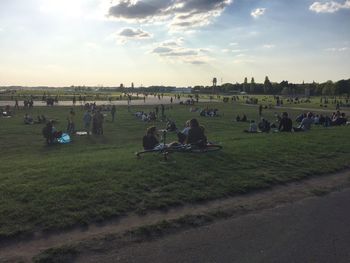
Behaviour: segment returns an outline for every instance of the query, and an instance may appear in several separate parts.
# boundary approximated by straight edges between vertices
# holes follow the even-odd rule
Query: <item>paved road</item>
[[[160,101],[157,97],[149,96],[145,101],[145,103],[142,99],[138,100],[132,100],[130,103],[131,107],[133,105],[154,105],[167,104],[171,104],[171,97],[167,96],[164,96]],[[86,103],[96,103],[96,105],[117,105],[121,106],[122,105],[127,106],[128,104],[127,100],[119,100],[117,101],[86,101]],[[57,106],[73,106],[72,101],[59,101],[59,103],[54,105]],[[14,106],[16,102],[12,101],[0,101],[0,107],[4,107],[7,105]],[[47,106],[46,102],[40,101],[34,101],[34,106],[36,107],[40,107]],[[184,102],[189,99],[187,98],[181,97],[180,101],[179,99],[174,99],[173,104],[179,104],[181,101]],[[210,100],[206,99],[200,99],[199,102],[210,102]],[[19,106],[22,107],[23,105],[23,101],[19,101]],[[77,101],[76,105],[82,105],[81,103]],[[215,100],[212,101],[215,102]]]
[[[85,262],[158,262],[177,263],[196,262],[200,263],[211,262],[241,262],[270,262],[287,263],[300,262],[335,263],[350,262],[350,188],[341,192],[337,192],[327,196],[309,199],[286,206],[264,211],[257,214],[252,214],[233,219],[218,222],[209,226],[191,230],[156,241],[139,244],[112,252],[108,255],[92,257],[81,259]]]

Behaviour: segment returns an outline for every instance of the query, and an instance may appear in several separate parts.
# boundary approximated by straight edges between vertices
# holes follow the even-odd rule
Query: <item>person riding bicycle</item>
[[[189,144],[201,147],[205,147],[207,143],[207,138],[204,133],[204,127],[200,126],[198,120],[196,119],[191,119],[190,122],[190,128],[188,131],[188,135],[186,141],[187,144]]]
[[[152,126],[153,127],[148,128],[146,134],[143,138],[143,146],[145,150],[151,150],[155,148],[159,143],[158,138],[157,131],[156,127]]]

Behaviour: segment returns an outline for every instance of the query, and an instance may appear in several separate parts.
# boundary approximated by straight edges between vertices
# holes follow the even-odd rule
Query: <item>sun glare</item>
[[[78,0],[70,1],[72,0],[46,0],[41,3],[40,7],[40,11],[47,14],[60,16],[69,17],[80,17],[84,15],[84,1]]]

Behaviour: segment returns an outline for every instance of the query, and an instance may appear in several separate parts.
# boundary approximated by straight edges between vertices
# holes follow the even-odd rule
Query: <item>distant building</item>
[[[192,92],[192,88],[188,87],[190,88],[173,88],[171,91],[171,93],[180,93],[191,94]]]

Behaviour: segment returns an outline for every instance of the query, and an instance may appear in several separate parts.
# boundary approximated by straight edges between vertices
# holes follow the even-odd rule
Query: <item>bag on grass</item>
[[[65,133],[63,133],[61,137],[56,140],[61,144],[67,144],[71,142],[71,138],[70,138],[69,134]]]

